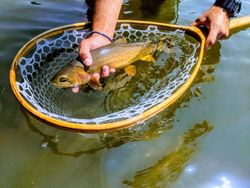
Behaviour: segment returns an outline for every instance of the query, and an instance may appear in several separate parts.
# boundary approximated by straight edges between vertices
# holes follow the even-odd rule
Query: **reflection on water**
[[[127,19],[141,18],[142,20],[146,20],[163,22],[172,23],[176,23],[176,22],[178,18],[178,11],[179,1],[173,0],[161,0],[147,1],[147,3],[144,2],[146,1],[140,0],[134,0],[132,1],[125,1],[124,8],[123,6],[124,13]],[[134,11],[130,11],[132,6]],[[120,17],[123,18],[123,15]]]
[[[182,140],[179,146],[173,151],[168,154],[160,160],[154,165],[146,169],[137,172],[133,180],[125,180],[124,183],[132,187],[168,187],[178,179],[188,161],[197,148],[197,138],[204,135],[204,134],[209,132],[214,128],[206,121],[204,121],[195,125],[190,129],[182,136]]]
[[[206,182],[200,186],[202,186],[202,188],[248,188],[250,184],[249,180],[245,181],[234,176],[230,175],[230,173],[218,173],[216,174],[215,174],[213,178],[212,178],[207,182]]]
[[[47,134],[43,132],[32,123],[31,117],[28,113],[23,107],[22,109],[23,113],[26,119],[28,127],[30,128],[30,130],[38,134],[43,137],[43,139],[41,143],[41,148],[46,149],[46,148],[50,148],[53,153],[58,155],[74,157],[79,157],[80,155],[87,154],[91,154],[96,152],[106,147],[104,146],[100,146],[100,147],[86,150],[78,151],[70,153],[71,152],[67,152],[59,151],[61,150],[58,147],[59,137],[56,133],[55,135],[51,134]]]

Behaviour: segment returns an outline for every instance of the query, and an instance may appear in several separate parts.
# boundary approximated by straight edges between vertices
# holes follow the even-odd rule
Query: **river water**
[[[134,187],[209,188],[250,188],[250,85],[249,80],[250,60],[250,30],[243,30],[216,44],[206,52],[201,70],[191,88],[171,107],[145,123],[136,127],[111,133],[93,134],[80,134],[66,131],[51,127],[28,114],[15,98],[9,85],[9,68],[14,57],[24,43],[42,32],[55,27],[75,22],[86,21],[87,8],[81,0],[70,1],[66,0],[44,1],[12,1],[2,0],[0,7],[0,111],[0,187],[87,187],[100,188]],[[124,1],[120,19],[131,19],[157,21],[182,25],[188,25],[213,3],[213,1],[198,1],[194,0],[186,1],[162,0],[150,1],[143,5],[141,0]],[[250,13],[250,1],[244,1],[240,17]]]

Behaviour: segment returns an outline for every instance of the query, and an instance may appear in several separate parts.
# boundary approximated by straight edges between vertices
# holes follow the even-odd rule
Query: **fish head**
[[[77,87],[86,84],[90,81],[91,77],[89,73],[85,72],[83,68],[82,67],[74,66],[69,66],[67,67],[66,67],[60,71],[52,78],[51,82],[55,87],[60,88],[68,88]]]

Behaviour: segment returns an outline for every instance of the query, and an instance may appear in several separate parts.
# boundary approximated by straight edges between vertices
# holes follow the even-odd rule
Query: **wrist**
[[[219,6],[215,5],[214,6],[213,4],[212,9],[218,13],[223,14],[224,14],[226,18],[230,19],[230,16],[228,12],[223,8]]]
[[[92,30],[92,31],[96,31],[102,33],[112,39],[113,39],[113,38],[115,31],[115,24],[114,26],[111,24],[110,24],[103,22],[100,23],[99,21],[95,21],[94,23],[93,21]],[[99,34],[94,34],[97,35]],[[116,25],[116,22],[115,23]]]
[[[93,33],[94,34],[89,34],[88,38],[87,36],[87,41],[91,41],[91,49],[93,49],[101,47],[105,45],[107,45],[111,43],[108,39],[100,35]]]
[[[109,35],[106,34],[106,33],[94,30],[90,32],[90,35],[93,36],[93,35],[97,37],[100,36],[98,37],[103,37],[104,38],[110,42],[114,41],[113,40],[113,34],[111,38]]]
[[[214,6],[220,7],[227,12],[227,13],[230,18],[235,17],[237,16],[241,9],[241,0],[216,0],[214,4]]]

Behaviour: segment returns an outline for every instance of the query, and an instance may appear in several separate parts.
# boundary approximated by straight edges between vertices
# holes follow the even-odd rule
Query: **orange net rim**
[[[105,132],[113,130],[120,129],[127,127],[136,125],[141,123],[157,114],[165,109],[175,102],[191,85],[199,70],[202,60],[204,54],[205,38],[201,30],[196,27],[190,26],[181,26],[170,24],[160,23],[156,22],[129,20],[119,20],[117,24],[129,24],[139,26],[143,26],[154,25],[158,27],[171,30],[175,30],[179,29],[183,30],[188,34],[194,37],[198,41],[200,42],[200,46],[198,54],[198,60],[193,68],[193,72],[184,84],[180,87],[168,98],[161,103],[155,106],[140,114],[129,119],[122,120],[109,123],[91,124],[75,123],[62,120],[51,117],[39,111],[28,102],[26,100],[21,94],[18,89],[16,82],[16,72],[18,65],[18,60],[22,57],[26,55],[36,44],[36,42],[42,39],[47,39],[56,35],[61,34],[66,31],[74,29],[76,30],[90,28],[90,23],[79,23],[71,24],[59,27],[46,31],[35,37],[26,43],[19,51],[15,57],[12,63],[9,76],[10,80],[10,84],[13,92],[16,97],[21,104],[32,114],[42,120],[49,123],[53,126],[73,131],[82,132]]]

